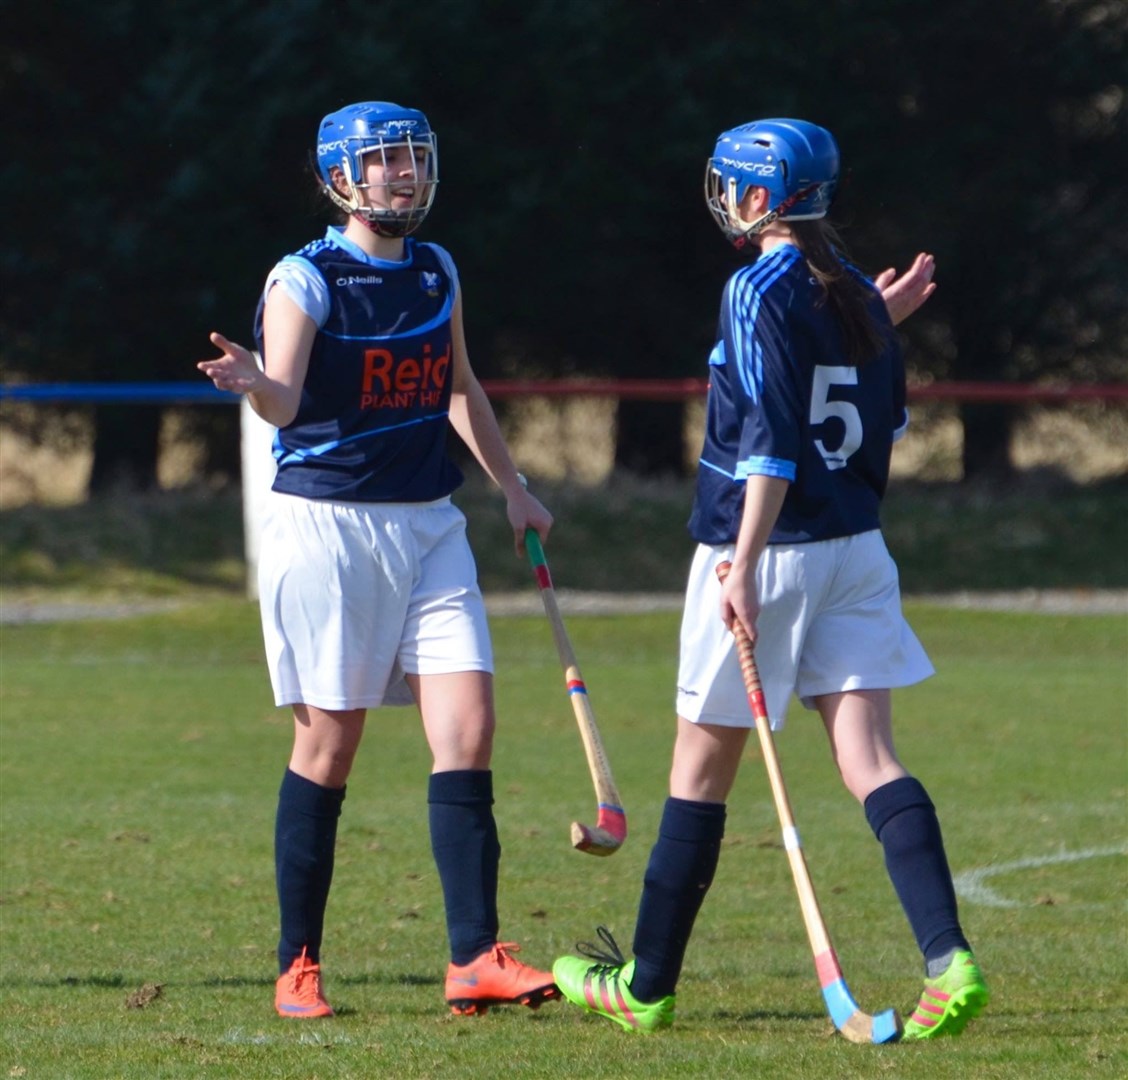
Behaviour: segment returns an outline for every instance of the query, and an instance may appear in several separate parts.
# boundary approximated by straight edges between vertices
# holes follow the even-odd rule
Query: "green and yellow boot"
[[[957,950],[945,971],[935,978],[926,978],[924,989],[914,1012],[905,1024],[903,1040],[934,1038],[945,1035],[959,1035],[969,1022],[981,1013],[989,1002],[989,990],[972,953],[965,950]]]

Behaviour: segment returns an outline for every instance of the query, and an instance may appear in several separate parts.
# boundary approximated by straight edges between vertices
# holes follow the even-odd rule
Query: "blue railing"
[[[8,399],[42,402],[164,404],[237,404],[241,395],[219,390],[209,383],[202,380],[195,382],[112,383],[68,383],[0,385],[0,400]]]

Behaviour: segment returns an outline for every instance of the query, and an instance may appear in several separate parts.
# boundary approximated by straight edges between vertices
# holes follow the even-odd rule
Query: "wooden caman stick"
[[[835,1027],[849,1041],[857,1043],[883,1043],[899,1040],[903,1031],[902,1019],[893,1008],[874,1016],[864,1013],[855,1002],[847,986],[816,897],[787,794],[775,747],[752,643],[744,626],[736,619],[733,629],[745,688],[752,711],[782,831],[783,841],[788,857],[825,1004]],[[724,562],[715,569],[722,583],[729,573],[731,563]]]
[[[529,528],[525,535],[525,546],[552,630],[558,654],[564,670],[566,687],[573,707],[598,802],[598,817],[596,826],[584,825],[577,821],[571,824],[571,843],[575,849],[597,856],[609,856],[619,849],[627,835],[627,820],[611,771],[581,673],[559,609],[550,573],[538,534]]]

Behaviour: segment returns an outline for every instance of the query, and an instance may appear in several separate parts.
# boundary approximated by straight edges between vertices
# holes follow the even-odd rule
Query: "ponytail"
[[[788,222],[794,243],[802,253],[812,275],[822,287],[824,296],[842,331],[848,361],[851,366],[860,366],[878,355],[888,344],[888,328],[877,322],[869,309],[874,295],[843,262],[839,255],[842,245],[837,233],[827,220],[819,220]]]

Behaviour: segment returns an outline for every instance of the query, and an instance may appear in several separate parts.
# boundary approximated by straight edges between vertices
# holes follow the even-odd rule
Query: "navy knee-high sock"
[[[454,770],[431,774],[429,784],[429,820],[432,849],[443,891],[452,962],[460,966],[468,963],[496,943],[498,932],[497,891],[501,850],[493,812],[492,772],[485,770]]]
[[[924,787],[914,777],[903,777],[879,787],[866,798],[864,806],[866,817],[875,835],[882,845],[888,873],[926,962],[943,956],[955,949],[969,947],[958,920],[956,896],[935,809]]]
[[[724,831],[726,809],[724,804],[689,801],[670,797],[666,801],[657,840],[652,850],[645,875],[634,940],[635,971],[631,983],[631,991],[640,1001],[654,1001],[675,991],[693,925],[715,873]]]
[[[281,929],[278,950],[280,971],[285,972],[305,948],[309,960],[318,964],[326,907],[332,879],[337,826],[346,790],[323,787],[287,769],[280,788],[275,830],[275,858]]]

